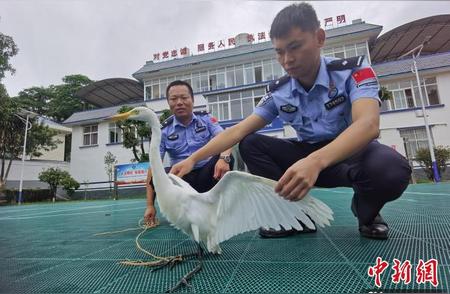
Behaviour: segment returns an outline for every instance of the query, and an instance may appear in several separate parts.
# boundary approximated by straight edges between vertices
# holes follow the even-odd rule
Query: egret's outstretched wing
[[[302,226],[298,223],[297,219],[310,228],[314,228],[314,224],[310,220],[307,215],[319,226],[330,225],[329,221],[333,219],[332,210],[325,204],[321,201],[310,196],[306,196],[303,200],[293,202],[286,200],[274,192],[275,181],[265,178],[238,171],[229,171],[214,188],[207,192],[205,196],[213,198],[218,202],[217,213],[217,223],[216,234],[217,242],[219,243],[236,235],[242,233],[262,227],[268,227],[279,229],[281,224],[286,229],[294,228],[298,230],[303,230]]]
[[[174,185],[179,187],[183,189],[187,192],[191,194],[198,194],[198,192],[185,181],[181,178],[172,174],[168,174],[169,179]]]

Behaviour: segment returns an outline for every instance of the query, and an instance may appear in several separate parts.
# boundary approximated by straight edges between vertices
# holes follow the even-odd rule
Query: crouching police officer
[[[222,127],[218,124],[217,119],[208,114],[207,111],[193,112],[194,98],[192,89],[188,82],[181,81],[174,81],[167,86],[166,95],[169,107],[173,115],[166,120],[163,124],[160,148],[161,158],[164,158],[166,151],[170,156],[172,165],[186,158],[207,143],[214,137],[223,131]],[[193,170],[189,173],[183,176],[183,179],[199,192],[205,192],[211,189],[225,173],[231,169],[233,165],[233,159],[231,155],[231,150],[229,149],[217,155],[208,157],[203,160],[196,163]],[[144,219],[148,225],[152,225],[155,221],[156,211],[154,207],[154,200],[155,196],[154,189],[151,179],[151,170],[149,170],[147,176],[147,208],[144,214]]]
[[[326,187],[352,187],[354,191],[351,208],[359,223],[359,232],[364,237],[382,239],[388,238],[388,226],[379,213],[385,203],[401,196],[409,182],[411,170],[405,158],[394,150],[375,141],[379,134],[379,85],[375,74],[363,56],[345,59],[328,58],[320,56],[320,50],[324,46],[325,32],[321,28],[314,9],[307,2],[288,6],[279,12],[272,23],[270,35],[278,61],[288,74],[270,85],[268,92],[255,109],[254,113],[233,127],[226,130],[205,146],[171,169],[174,174],[183,175],[190,171],[197,161],[226,149],[240,141],[240,152],[251,173],[279,181],[274,190],[284,198],[293,201],[301,200],[313,186]],[[253,133],[272,121],[277,116],[293,127],[297,135],[296,140],[279,139]],[[311,231],[261,229],[259,234],[264,237],[279,237]]]

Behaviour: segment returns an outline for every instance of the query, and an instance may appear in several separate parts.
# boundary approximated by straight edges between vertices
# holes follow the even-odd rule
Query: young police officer
[[[354,191],[351,208],[358,220],[360,235],[370,238],[383,239],[388,238],[388,226],[378,213],[386,203],[399,197],[407,187],[411,170],[406,160],[394,150],[375,141],[379,134],[379,85],[375,74],[363,55],[345,60],[319,56],[325,40],[325,32],[321,28],[314,9],[307,2],[288,6],[279,12],[272,23],[270,35],[278,60],[288,75],[269,85],[267,95],[260,101],[253,114],[231,128],[226,130],[188,158],[174,166],[171,172],[177,175],[183,175],[189,172],[197,161],[226,149],[240,141],[240,152],[251,173],[278,180],[275,190],[280,196],[292,201],[301,200],[313,186],[326,187],[351,186]],[[298,137],[295,141],[274,138],[253,133],[272,121],[277,115],[295,129]],[[285,236],[298,232],[291,230],[274,231],[260,228],[260,234],[264,237],[276,237]]]
[[[194,98],[192,88],[187,82],[181,81],[174,81],[169,84],[166,90],[166,95],[170,110],[174,114],[163,123],[162,134],[160,149],[161,156],[163,159],[166,152],[170,155],[172,165],[184,159],[203,146],[216,135],[223,131],[222,127],[218,123],[216,119],[204,111],[200,112],[193,112]],[[199,192],[205,192],[211,189],[218,181],[232,166],[231,150],[226,150],[219,155],[207,158],[195,164],[194,170],[184,176],[183,179]],[[147,177],[147,208],[144,214],[145,221],[150,225],[154,223],[156,214],[154,206],[154,190],[151,181],[151,171],[149,170]]]

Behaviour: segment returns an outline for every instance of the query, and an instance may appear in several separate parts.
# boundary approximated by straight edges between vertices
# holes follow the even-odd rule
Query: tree
[[[70,197],[75,190],[79,188],[79,183],[71,177],[69,173],[58,168],[50,168],[43,171],[38,176],[40,181],[45,182],[49,184],[50,192],[54,201],[56,196],[57,187],[61,185]]]
[[[46,87],[48,88],[42,87],[33,87],[25,89],[19,92],[18,96],[14,98],[17,102],[21,108],[28,110],[42,116],[48,116],[49,110],[49,104],[52,99],[54,99],[55,95],[53,87]]]
[[[426,175],[431,181],[434,178],[430,152],[428,148],[421,148],[417,150],[415,159],[421,166],[425,168]],[[441,175],[446,169],[447,162],[450,160],[450,147],[438,146],[434,147],[434,151],[439,174]]]
[[[14,56],[18,53],[18,48],[15,43],[12,37],[11,37],[0,32],[0,82],[5,76],[6,72],[10,71],[9,72],[13,75],[15,73],[15,69],[12,66],[9,61],[10,58]]]
[[[164,109],[162,112],[162,113],[159,118],[161,123],[162,123],[168,118],[171,116],[171,111],[168,109]]]
[[[116,165],[118,161],[117,161],[116,156],[115,156],[109,151],[108,151],[105,156],[104,159],[105,166],[105,170],[108,176],[109,181],[109,185],[110,193],[112,192],[112,187],[111,183],[113,179],[115,163]]]
[[[68,75],[62,78],[63,84],[55,85],[51,85],[47,87],[31,87],[20,91],[17,97],[15,97],[21,107],[28,110],[48,117],[58,122],[64,121],[74,113],[83,110],[83,102],[75,96],[76,92],[81,88],[87,86],[93,82],[86,76],[78,74],[76,75]]]
[[[0,175],[0,190],[5,186],[10,169],[13,160],[21,156],[24,140],[25,123],[17,116],[20,112],[20,108],[16,101],[3,94],[0,98],[0,158],[1,162]],[[56,148],[57,141],[53,137],[57,132],[48,128],[48,127],[38,123],[36,119],[30,118],[30,122],[32,123],[32,127],[28,132],[27,144],[26,149],[26,154],[37,157],[41,155],[40,150],[44,150],[48,151]],[[0,88],[0,96],[2,92]]]
[[[150,139],[151,133],[149,126],[146,125],[145,122],[133,120],[122,121],[116,122],[118,126],[122,131],[123,135],[123,146],[128,149],[132,149],[134,157],[133,161],[141,162],[145,162],[149,160],[148,154],[144,149],[144,139]],[[122,106],[118,111],[118,113],[123,113],[131,110],[134,107],[126,106]]]
[[[124,121],[115,122],[122,131],[123,135],[123,146],[128,149],[132,149],[134,157],[133,161],[142,162],[146,162],[149,160],[148,153],[145,152],[144,147],[144,140],[146,139],[151,140],[151,129],[145,122],[133,120],[128,120]],[[159,118],[161,123],[167,119],[171,114],[170,110],[166,109],[165,108]],[[131,110],[134,107],[128,106],[122,106],[118,111],[118,113],[123,113]],[[138,146],[140,147],[138,150]]]
[[[52,118],[57,122],[61,122],[65,120],[70,117],[73,113],[84,110],[83,109],[84,102],[75,96],[75,93],[82,88],[94,82],[86,76],[79,74],[74,75],[68,75],[62,78],[63,84],[53,86],[54,96],[49,103],[49,111],[47,115]]]
[[[55,139],[54,136],[56,136],[58,132],[55,130],[51,129],[47,126],[42,123],[34,122],[32,128],[28,133],[26,150],[26,154],[30,155],[30,159],[33,157],[39,157],[43,155],[42,150],[47,152],[56,149],[58,144],[63,143],[59,139]]]

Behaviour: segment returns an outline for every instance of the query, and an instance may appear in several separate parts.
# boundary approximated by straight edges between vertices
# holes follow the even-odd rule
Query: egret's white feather
[[[204,242],[207,246],[208,251],[221,254],[220,243],[236,235],[262,227],[269,227],[280,230],[280,224],[286,229],[294,228],[298,230],[303,230],[299,220],[309,228],[315,228],[309,217],[319,226],[329,225],[333,212],[326,204],[315,198],[308,196],[299,201],[291,202],[277,195],[273,190],[276,184],[273,180],[237,171],[229,171],[209,192],[199,193],[186,182],[175,175],[166,175],[159,152],[161,136],[158,118],[154,112],[144,107],[138,107],[130,111],[129,119],[139,120],[148,122],[152,130],[152,137],[149,154],[157,200],[161,211],[172,225],[189,235],[197,242]]]

